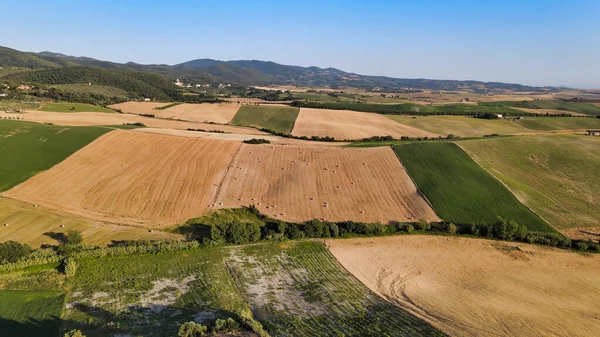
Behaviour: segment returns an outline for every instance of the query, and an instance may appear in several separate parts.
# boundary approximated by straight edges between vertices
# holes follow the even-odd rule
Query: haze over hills
[[[381,76],[369,76],[346,72],[335,68],[304,67],[278,64],[270,61],[247,60],[225,61],[209,59],[198,59],[174,65],[158,64],[146,65],[130,62],[124,64],[99,60],[87,57],[76,57],[53,52],[23,52],[0,46],[0,68],[23,68],[23,71],[37,71],[50,68],[65,68],[65,70],[54,70],[55,78],[60,78],[60,73],[71,67],[94,67],[113,70],[154,72],[171,80],[180,79],[186,82],[197,83],[235,83],[245,85],[289,85],[336,88],[350,87],[370,89],[379,88],[392,91],[416,89],[447,90],[462,90],[482,93],[506,90],[521,91],[555,91],[553,87],[536,87],[514,84],[495,82],[394,78]],[[33,78],[40,77],[32,74]]]

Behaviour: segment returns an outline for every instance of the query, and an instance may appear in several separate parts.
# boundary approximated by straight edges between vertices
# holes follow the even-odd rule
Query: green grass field
[[[406,125],[427,131],[443,135],[453,134],[462,137],[480,137],[491,134],[510,134],[528,132],[532,131],[524,126],[509,120],[491,120],[481,119],[465,116],[412,116],[390,115],[385,116],[401,124]]]
[[[570,117],[526,117],[522,120],[518,120],[513,123],[515,123],[529,129],[539,131],[573,130],[590,129],[600,129],[600,118]]]
[[[244,126],[250,126],[260,128],[264,128],[279,132],[290,133],[293,128],[295,121],[298,116],[299,112],[298,108],[279,106],[260,106],[244,105],[239,110],[232,120],[230,124]]]
[[[72,112],[97,112],[112,113],[116,111],[106,108],[87,104],[77,103],[43,103],[38,110],[42,111],[57,112],[63,112],[67,113]]]
[[[540,136],[518,137],[461,142],[460,144],[476,161],[508,186],[527,205],[556,228],[600,226],[600,199],[597,194],[600,189],[600,137],[580,136],[564,136]]]
[[[398,335],[433,336],[442,334],[424,322],[376,296],[340,266],[321,242],[306,242],[272,243],[244,246],[205,249],[182,253],[168,253],[149,256],[128,256],[82,261],[72,282],[72,292],[66,303],[78,303],[65,310],[63,331],[79,327],[88,337],[114,335],[174,336],[180,322],[192,320],[210,324],[217,318],[236,317],[242,312],[251,312],[255,319],[259,320],[271,336],[394,336]]]
[[[60,317],[63,307],[64,293],[56,291],[31,291],[9,290],[0,290],[0,336],[26,336],[30,337],[43,336],[57,336],[61,321]]]
[[[534,101],[503,101],[479,103],[479,105],[492,108],[505,107],[512,107],[534,109],[548,109],[559,110],[567,112],[574,112],[594,116],[600,115],[600,107],[594,105],[590,103],[566,102],[559,100],[536,100]]]
[[[518,201],[514,195],[503,185],[483,169],[466,154],[460,147],[453,143],[428,142],[394,146],[396,152],[409,173],[415,181],[419,189],[428,199],[439,216],[444,220],[464,224],[476,223],[474,224],[493,223],[500,217],[526,225],[531,231],[552,231],[552,228]]]
[[[100,127],[64,127],[12,120],[0,120],[0,191],[7,190],[24,181],[37,173],[48,169],[65,159],[70,155],[112,129]]]

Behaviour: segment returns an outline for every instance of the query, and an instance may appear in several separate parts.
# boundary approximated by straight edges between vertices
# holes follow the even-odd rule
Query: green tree
[[[207,331],[207,327],[197,323],[196,323],[192,321],[184,323],[179,327],[178,336],[181,337],[194,337],[205,336]]]
[[[31,247],[26,244],[23,244],[12,240],[0,244],[0,263],[11,263],[15,262],[24,257],[28,256],[31,252]]]
[[[68,257],[64,259],[63,264],[63,269],[66,276],[70,277],[74,276],[77,270],[77,265],[76,260],[70,257]]]
[[[65,244],[72,245],[77,245],[82,243],[83,239],[81,232],[77,230],[68,230],[65,235]]]
[[[448,233],[453,234],[455,234],[457,231],[457,226],[453,223],[449,223],[447,229]]]
[[[64,334],[64,337],[86,337],[80,330],[76,330],[74,329]]]

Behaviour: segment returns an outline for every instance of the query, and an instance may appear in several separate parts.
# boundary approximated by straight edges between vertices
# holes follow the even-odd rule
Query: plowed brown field
[[[296,136],[319,136],[323,137],[328,136],[333,137],[338,140],[347,140],[368,138],[374,136],[392,136],[399,139],[401,136],[418,137],[437,137],[438,135],[433,133],[396,123],[381,115],[373,113],[359,112],[343,110],[311,109],[309,108],[301,108],[299,115],[292,130],[292,134]]]
[[[332,221],[352,220],[365,222],[414,221],[424,218],[430,220],[438,220],[434,212],[419,194],[410,178],[391,149],[386,147],[365,149],[284,146],[272,145],[248,145],[244,144],[233,162],[217,196],[215,207],[228,208],[254,204],[266,215],[289,221],[303,221],[315,218],[322,218]]]
[[[172,224],[202,214],[212,200],[229,164],[241,145],[237,142],[178,137],[117,130],[106,134],[51,169],[39,174],[5,193],[11,198],[54,208],[93,219],[130,224]]]
[[[215,104],[206,103],[202,104],[180,104],[164,110],[154,110],[153,114],[157,117],[199,122],[206,122],[226,124],[230,122],[237,112],[241,105],[237,104]]]
[[[327,244],[333,254],[344,267],[376,293],[408,310],[449,334],[456,336],[597,336],[600,329],[600,304],[600,255],[595,254],[585,255],[573,252],[525,244],[510,243],[467,238],[424,236],[402,236],[368,239],[328,240]]]
[[[138,116],[130,114],[82,112],[80,113],[67,113],[30,111],[26,113],[15,115],[25,120],[44,123],[51,123],[59,125],[79,126],[102,125],[121,125],[127,123],[142,123],[149,127],[159,128],[180,129],[184,130],[189,128],[193,129],[218,130],[229,133],[252,134],[266,135],[268,134],[252,128],[233,126],[171,120]]]

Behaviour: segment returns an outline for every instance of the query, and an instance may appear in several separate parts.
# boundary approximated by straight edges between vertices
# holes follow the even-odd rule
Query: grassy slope
[[[56,318],[60,317],[62,311],[64,294],[57,291],[30,291],[8,290],[0,290],[0,335],[5,336],[56,336],[61,322]]]
[[[254,317],[260,320],[271,336],[340,336],[343,332],[346,336],[391,335],[431,336],[441,334],[427,324],[379,298],[344,270],[320,242],[300,242],[283,244],[275,243],[236,247],[204,249],[192,252],[110,258],[82,261],[73,282],[73,295],[67,302],[78,301],[81,307],[65,310],[66,328],[78,327],[89,337],[111,334],[146,335],[153,331],[152,336],[173,336],[180,322],[195,319],[210,325],[216,318],[234,316],[241,311],[252,310]],[[165,285],[169,279],[172,286],[155,293],[155,300],[166,299],[169,292],[177,293],[173,285],[181,284],[184,279],[192,275],[197,276],[189,284],[189,290],[180,294],[154,312],[145,308],[134,308],[124,311],[127,305],[139,304],[142,293],[148,299],[148,292],[160,282]],[[95,308],[91,306],[93,294],[97,294]],[[107,322],[119,321],[119,325],[107,326]],[[103,291],[107,297],[98,297]]]
[[[494,134],[511,134],[531,131],[523,126],[508,120],[488,120],[480,119],[464,116],[413,116],[387,115],[385,116],[399,123],[427,131],[443,135],[453,134],[462,137],[480,137],[484,135]]]
[[[37,110],[55,112],[101,112],[112,113],[116,111],[106,108],[87,104],[77,103],[43,103],[41,107]]]
[[[394,149],[400,158],[419,188],[429,200],[440,217],[445,220],[460,223],[492,223],[496,221],[498,216],[527,226],[532,231],[553,231],[550,227],[542,220],[520,203],[511,192],[470,158],[466,153],[453,143],[430,142],[395,146]]]
[[[299,108],[276,106],[258,106],[244,105],[239,110],[232,120],[230,124],[245,126],[251,126],[261,128],[266,128],[278,132],[289,133],[292,129],[299,112]]]
[[[534,109],[538,108],[541,109],[546,109],[561,110],[567,112],[572,112],[581,113],[593,116],[600,115],[600,108],[589,103],[565,102],[558,100],[537,100],[533,101],[504,101],[480,103],[481,106],[496,107],[514,107]]]
[[[598,174],[600,166],[600,137],[572,136],[536,136],[461,142],[460,144],[476,161],[510,187],[521,200],[557,228],[600,226],[600,199],[597,194],[600,189],[600,180]]]
[[[567,117],[527,117],[522,120],[514,122],[526,128],[533,130],[543,131],[566,130],[593,129],[600,129],[600,118]]]
[[[10,120],[0,120],[0,191],[6,190],[24,181],[38,172],[48,169],[63,160],[101,135],[111,130],[100,127],[65,127]]]

